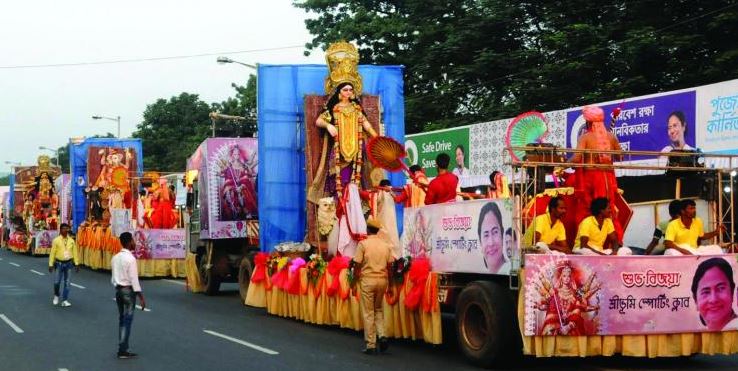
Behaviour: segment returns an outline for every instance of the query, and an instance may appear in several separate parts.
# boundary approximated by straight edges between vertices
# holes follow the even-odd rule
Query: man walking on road
[[[49,272],[52,273],[56,270],[56,274],[54,284],[54,296],[52,301],[53,305],[59,304],[60,297],[60,284],[64,285],[61,295],[61,307],[68,307],[72,304],[68,301],[70,280],[70,271],[73,265],[77,273],[79,270],[79,259],[76,244],[74,238],[69,235],[70,226],[64,222],[60,226],[60,235],[53,239],[49,259]]]
[[[129,341],[134,312],[136,304],[136,296],[140,299],[141,305],[141,309],[145,310],[145,301],[138,278],[137,265],[136,260],[131,251],[136,247],[131,233],[125,232],[119,236],[121,244],[124,248],[111,259],[112,275],[111,282],[115,287],[116,297],[116,301],[119,313],[119,345],[117,355],[118,359],[123,359],[136,357],[136,354],[128,351]]]
[[[392,246],[376,235],[382,226],[376,219],[370,217],[367,224],[368,237],[359,243],[353,261],[361,266],[359,281],[360,288],[366,346],[363,352],[367,354],[376,354],[377,348],[377,336],[379,344],[379,350],[383,352],[389,347],[384,332],[383,299],[388,286],[388,264],[394,261],[392,253]]]

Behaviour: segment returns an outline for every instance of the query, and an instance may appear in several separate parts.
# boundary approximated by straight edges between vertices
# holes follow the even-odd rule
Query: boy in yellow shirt
[[[575,240],[574,253],[584,255],[632,255],[632,250],[626,247],[620,247],[611,216],[611,209],[607,198],[597,198],[592,201],[590,208],[591,215],[583,220],[579,225],[577,236]]]
[[[700,218],[696,217],[696,204],[693,200],[687,199],[681,200],[681,208],[679,217],[671,221],[668,225],[666,229],[664,246],[666,247],[665,255],[677,256],[680,255],[716,255],[723,254],[722,249],[717,245],[699,246],[700,241],[712,239],[725,230],[725,225],[719,224],[717,230],[705,234],[703,224]]]

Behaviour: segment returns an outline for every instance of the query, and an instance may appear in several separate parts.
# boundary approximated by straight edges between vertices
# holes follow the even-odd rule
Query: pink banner
[[[627,256],[620,257],[527,255],[525,262],[525,331],[525,336],[542,335],[612,335],[680,333],[734,330],[738,329],[735,282],[738,271],[736,255],[663,257]]]
[[[185,229],[136,229],[133,233],[134,240],[137,244],[133,254],[139,259],[185,259]]]

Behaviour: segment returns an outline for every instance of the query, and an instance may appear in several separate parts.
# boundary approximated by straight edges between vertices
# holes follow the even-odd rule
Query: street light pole
[[[120,126],[121,118],[120,116],[114,117],[110,117],[94,115],[94,116],[91,118],[97,120],[104,119],[117,122],[117,138],[120,138]]]
[[[233,63],[239,64],[255,70],[258,68],[254,65],[245,63],[233,60],[227,57],[221,56],[219,57],[218,57],[216,61],[220,64],[224,64]]]

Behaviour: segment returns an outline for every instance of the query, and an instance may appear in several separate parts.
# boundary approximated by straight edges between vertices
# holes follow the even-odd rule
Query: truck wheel
[[[242,258],[239,267],[238,274],[239,292],[242,302],[245,303],[251,276],[253,271],[253,264],[251,260],[251,255],[247,255]]]
[[[199,269],[203,289],[206,295],[216,295],[219,291],[220,283],[220,278],[214,271],[214,267],[207,267],[207,257],[203,256],[200,260],[200,264]]]
[[[519,335],[516,331],[514,307],[508,292],[496,283],[488,281],[475,281],[466,286],[460,293],[456,306],[456,322],[459,345],[465,356],[473,363],[479,366],[488,367],[498,365],[507,358],[511,358],[520,350],[515,348],[519,341]]]

